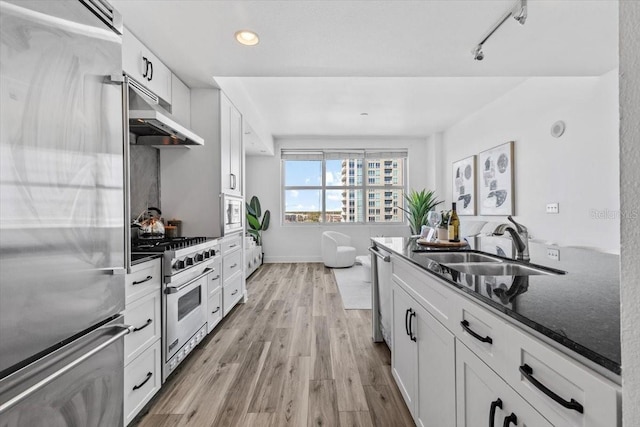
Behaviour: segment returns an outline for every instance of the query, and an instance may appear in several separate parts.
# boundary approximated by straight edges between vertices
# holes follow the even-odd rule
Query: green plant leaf
[[[269,228],[270,218],[270,212],[269,210],[265,210],[264,215],[262,222],[261,229],[264,231],[268,229]]]
[[[261,208],[259,200],[257,196],[253,196],[251,199],[250,204],[252,208],[255,213],[255,215],[258,219],[261,215]]]
[[[403,195],[406,201],[406,208],[399,207],[404,211],[413,235],[420,232],[422,225],[427,224],[427,218],[428,212],[434,209],[439,204],[444,202],[438,201],[434,191],[424,189],[419,192],[412,190],[407,194]]]
[[[251,229],[256,230],[261,230],[261,225],[259,221],[256,217],[250,216],[248,216],[247,219]]]
[[[257,216],[255,211],[252,206],[248,203],[244,203],[246,204],[247,215]]]

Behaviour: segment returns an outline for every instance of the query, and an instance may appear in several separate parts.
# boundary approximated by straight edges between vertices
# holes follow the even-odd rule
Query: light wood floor
[[[152,402],[147,414],[139,420],[139,427],[208,426],[329,426],[414,426],[413,421],[391,376],[389,351],[385,344],[376,344],[371,341],[371,310],[344,310],[332,271],[321,264],[299,263],[295,264],[264,264],[247,282],[249,301],[236,307],[169,379]]]

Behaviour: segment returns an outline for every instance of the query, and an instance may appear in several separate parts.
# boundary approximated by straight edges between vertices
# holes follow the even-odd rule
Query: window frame
[[[380,196],[380,190],[384,192],[388,191],[399,190],[402,195],[407,194],[408,178],[408,150],[404,149],[320,149],[308,150],[310,154],[309,158],[303,158],[306,150],[282,148],[281,153],[280,165],[281,173],[281,211],[280,220],[281,226],[358,226],[379,225],[390,226],[407,224],[407,220],[400,211],[400,221],[370,221],[369,208],[369,191],[377,189]],[[320,191],[321,205],[319,222],[294,222],[286,221],[286,192],[292,190],[315,190]],[[360,201],[361,221],[327,222],[327,193],[330,191],[351,192],[361,191]],[[286,175],[286,161],[321,161],[321,185],[285,185]],[[361,159],[361,168],[354,164],[355,174],[346,174],[346,185],[328,186],[326,180],[327,160],[339,160],[331,156],[327,159],[327,154],[346,153],[343,159]],[[383,167],[386,159],[392,160],[392,165],[401,163],[402,173],[402,179],[398,184],[384,183],[384,173],[379,173],[374,178],[379,178],[381,182],[373,185],[368,182],[369,162],[378,163]],[[349,181],[352,176],[356,182],[359,175],[361,179],[361,185],[349,185]],[[384,215],[383,208],[384,201],[380,200],[380,205],[373,208],[382,209],[380,217]],[[295,153],[301,158],[286,158],[288,153]],[[396,197],[392,197],[394,210],[398,209]],[[340,217],[349,216],[350,206],[347,204],[345,214]],[[312,158],[321,154],[323,159]],[[383,157],[385,154],[396,154],[392,156]],[[355,154],[350,158],[348,154]],[[360,169],[362,174],[357,174]],[[355,205],[353,209],[359,209]]]

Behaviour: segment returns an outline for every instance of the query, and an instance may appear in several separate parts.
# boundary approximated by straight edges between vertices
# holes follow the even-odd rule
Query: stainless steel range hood
[[[179,123],[158,105],[159,101],[157,96],[133,80],[129,79],[130,96],[129,101],[129,131],[137,136],[135,145],[150,145],[158,148],[200,146],[204,145],[204,139]]]

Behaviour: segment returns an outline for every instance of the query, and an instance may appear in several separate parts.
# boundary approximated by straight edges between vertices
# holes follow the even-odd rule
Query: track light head
[[[519,5],[519,9],[517,6],[512,12],[512,15],[514,19],[520,23],[522,25],[524,25],[526,21],[527,17],[527,1],[525,0],[521,0]]]
[[[480,44],[475,47],[475,48],[472,52],[474,60],[481,61],[484,59],[484,54],[482,51],[482,45]]]

